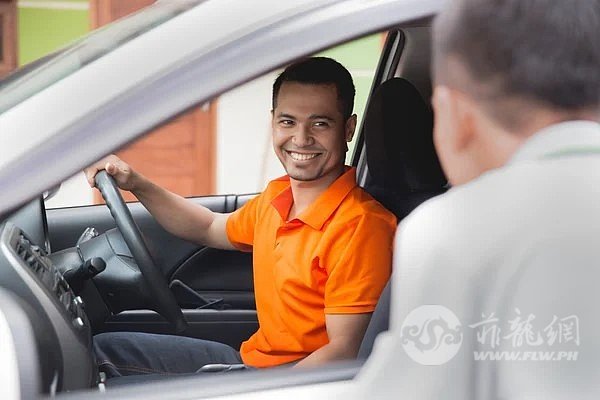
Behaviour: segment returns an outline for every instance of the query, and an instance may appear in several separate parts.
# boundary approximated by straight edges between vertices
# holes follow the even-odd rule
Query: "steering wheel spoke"
[[[177,333],[184,331],[187,327],[187,323],[173,293],[169,289],[166,279],[155,263],[149,251],[141,233],[122,197],[114,180],[106,171],[100,171],[95,178],[96,186],[100,191],[115,222],[135,260],[152,295],[155,310],[168,320],[174,327]]]

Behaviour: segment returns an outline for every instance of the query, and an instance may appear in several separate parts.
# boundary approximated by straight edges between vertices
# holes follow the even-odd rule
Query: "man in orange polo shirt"
[[[91,185],[97,170],[105,169],[114,177],[120,187],[133,193],[166,230],[186,240],[221,249],[236,249],[253,252],[254,282],[259,330],[242,345],[239,353],[226,345],[192,338],[136,333],[106,333],[95,336],[95,350],[101,369],[111,376],[145,373],[177,373],[194,372],[207,363],[242,363],[255,367],[269,367],[292,363],[302,366],[318,365],[330,361],[355,358],[378,298],[390,275],[392,244],[396,223],[396,218],[356,184],[355,169],[344,165],[345,153],[356,128],[356,115],[352,113],[355,90],[350,73],[340,64],[330,58],[310,58],[288,67],[274,82],[272,120],[274,150],[288,175],[270,182],[263,192],[233,214],[219,214],[192,203],[154,184],[112,155],[85,170]]]

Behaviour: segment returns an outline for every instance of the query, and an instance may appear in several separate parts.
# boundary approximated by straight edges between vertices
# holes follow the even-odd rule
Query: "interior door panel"
[[[214,299],[218,297],[222,299],[226,309],[234,308],[241,309],[255,309],[253,291],[252,272],[251,268],[252,262],[251,254],[234,251],[226,251],[203,247],[182,263],[172,276],[172,281],[179,280],[207,299]]]
[[[172,288],[190,323],[185,335],[224,342],[236,347],[257,329],[252,273],[252,253],[220,250],[201,246],[179,239],[163,229],[140,203],[127,203],[144,236],[157,264],[171,283]],[[101,234],[115,227],[115,223],[106,205],[90,206],[47,210],[49,235],[53,252],[73,247],[81,234],[87,227],[94,227]],[[100,331],[115,330],[165,333],[169,332],[168,324],[160,322],[162,318],[151,311],[141,310],[121,313],[110,318]],[[216,212],[231,213],[256,195],[226,195],[193,198],[189,200],[202,205]]]

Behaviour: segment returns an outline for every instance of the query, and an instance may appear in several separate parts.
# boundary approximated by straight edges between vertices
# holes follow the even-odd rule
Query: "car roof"
[[[189,9],[128,40],[34,94],[0,114],[0,135],[3,145],[0,149],[0,214],[5,214],[108,153],[115,150],[169,119],[240,84],[305,55],[345,41],[400,24],[432,16],[442,7],[444,0],[300,0],[293,2],[272,1],[218,0],[199,2]],[[127,24],[127,19],[105,29],[109,32]]]

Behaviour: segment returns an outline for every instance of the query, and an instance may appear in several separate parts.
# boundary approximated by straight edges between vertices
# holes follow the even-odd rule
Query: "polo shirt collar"
[[[356,168],[347,166],[345,172],[335,181],[304,211],[296,218],[317,230],[321,229],[325,223],[331,216],[339,206],[350,191],[357,186],[356,179]],[[291,187],[289,184],[284,190],[274,197],[271,203],[280,215],[283,221],[287,221],[289,213],[293,203],[293,197]],[[289,183],[289,177],[286,178]]]
[[[592,121],[568,121],[549,126],[539,131],[530,137],[515,153],[510,160],[508,164],[513,164],[517,162],[534,160],[542,158],[550,154],[565,150],[590,147],[600,147],[600,124]]]

